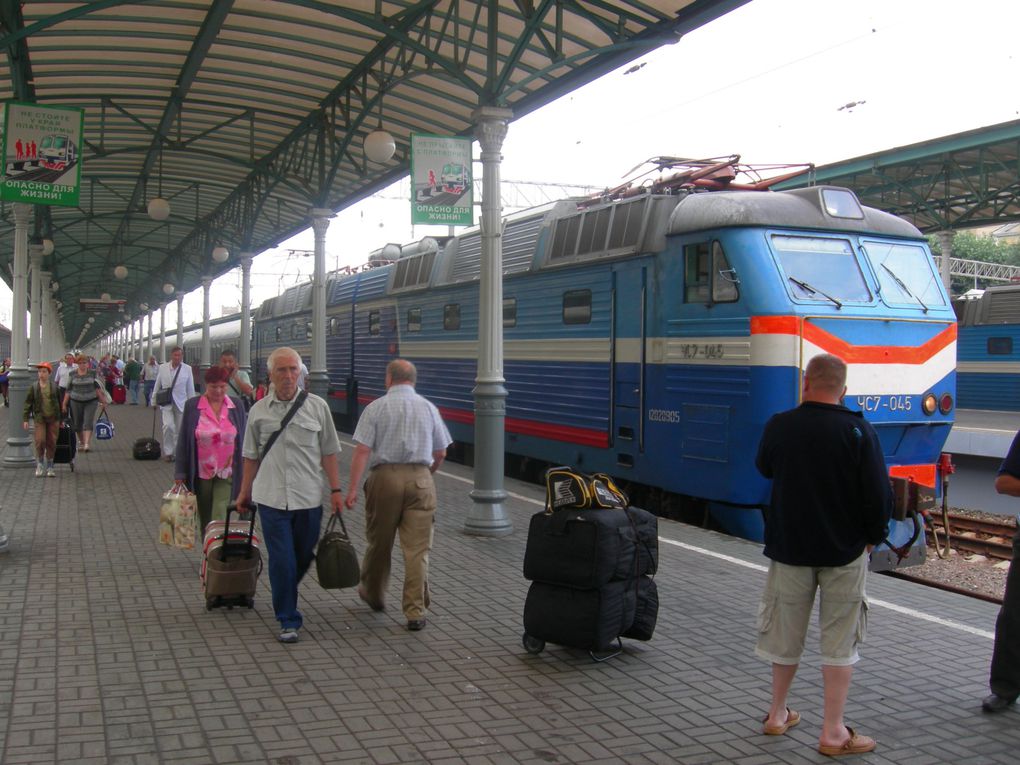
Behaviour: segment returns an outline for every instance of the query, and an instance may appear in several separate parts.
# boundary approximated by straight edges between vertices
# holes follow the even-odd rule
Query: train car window
[[[843,301],[870,302],[872,297],[850,242],[844,239],[806,236],[782,235],[775,234],[771,238],[772,245],[784,275],[786,285],[792,297],[798,300],[841,305]]]
[[[278,325],[275,329],[275,338],[277,341],[281,340],[282,336],[282,327]]]
[[[919,307],[946,306],[946,301],[941,286],[941,281],[927,252],[922,246],[914,244],[894,243],[871,240],[864,240],[863,249],[871,265],[880,286],[880,294],[886,304]]]
[[[517,298],[503,298],[503,328],[515,327],[517,322]]]
[[[339,321],[337,317],[331,317],[329,321],[328,328],[328,332],[330,336],[336,335],[338,331],[339,327]]]
[[[563,324],[588,324],[591,320],[591,290],[585,289],[583,290],[573,290],[565,292],[563,296]]]
[[[444,307],[444,330],[456,330],[460,329],[461,323],[460,304],[446,304]]]
[[[309,338],[312,334],[312,323],[310,322],[306,322],[305,325],[305,336]]]
[[[407,332],[420,332],[422,327],[422,308],[415,308],[407,310]]]
[[[368,316],[369,332],[370,335],[379,335],[381,332],[381,315],[379,311],[371,311]]]
[[[989,337],[987,341],[987,353],[990,355],[1011,355],[1013,352],[1013,339],[1010,337]]]

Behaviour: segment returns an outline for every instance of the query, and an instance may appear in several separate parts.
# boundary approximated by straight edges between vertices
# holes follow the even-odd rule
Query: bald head
[[[844,361],[838,357],[831,354],[821,354],[814,357],[809,361],[804,373],[804,391],[803,400],[827,403],[839,403],[845,392],[846,388],[847,367]]]
[[[413,386],[416,382],[416,369],[413,363],[404,359],[396,359],[388,363],[386,370],[387,386],[397,384],[409,384]]]

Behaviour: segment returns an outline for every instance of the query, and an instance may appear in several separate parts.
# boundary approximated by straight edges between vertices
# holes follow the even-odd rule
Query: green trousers
[[[215,478],[211,479],[196,479],[195,484],[200,534],[204,538],[205,527],[213,520],[225,520],[227,506],[231,498],[232,481],[227,479]]]

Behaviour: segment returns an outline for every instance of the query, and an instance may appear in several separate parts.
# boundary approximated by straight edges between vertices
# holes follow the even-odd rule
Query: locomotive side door
[[[645,368],[646,305],[647,297],[647,267],[641,264],[622,263],[615,266],[613,271],[610,358],[610,379],[611,401],[610,424],[610,447],[615,451],[617,464],[623,467],[633,467],[637,456],[644,450]]]

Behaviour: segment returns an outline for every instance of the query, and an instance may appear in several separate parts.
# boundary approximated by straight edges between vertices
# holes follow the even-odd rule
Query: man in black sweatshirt
[[[759,631],[756,654],[772,663],[772,703],[762,729],[768,735],[781,735],[800,721],[800,715],[786,706],[787,696],[799,664],[816,590],[821,590],[819,619],[824,689],[824,718],[817,751],[831,756],[872,751],[876,742],[844,725],[843,714],[854,665],[858,660],[857,645],[864,640],[867,606],[864,586],[869,552],[886,537],[892,502],[888,473],[876,432],[860,413],[848,410],[840,403],[846,391],[846,364],[836,356],[824,354],[811,358],[804,373],[802,403],[796,408],[773,416],[766,425],[755,462],[760,473],[773,481],[766,517],[764,554],[772,560],[759,611]]]

